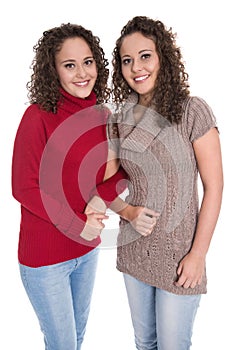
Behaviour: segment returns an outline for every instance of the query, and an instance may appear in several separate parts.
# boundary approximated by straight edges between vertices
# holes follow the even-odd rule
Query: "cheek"
[[[122,66],[121,69],[122,75],[125,80],[127,80],[127,79],[129,76],[129,68],[125,67],[127,66]]]
[[[158,73],[160,68],[159,65],[151,65],[150,70],[151,74],[153,75],[154,79],[157,79]]]
[[[98,70],[96,65],[91,65],[93,66],[89,66],[89,73],[92,77],[97,79],[98,75]]]
[[[98,76],[98,72],[96,68],[95,70],[94,70],[92,75],[95,80],[96,80]]]
[[[62,70],[57,70],[58,78],[60,82],[63,82],[67,80],[68,76],[67,72],[65,72]]]

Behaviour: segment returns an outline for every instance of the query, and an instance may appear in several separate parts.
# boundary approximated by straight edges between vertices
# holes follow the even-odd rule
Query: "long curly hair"
[[[184,65],[180,49],[176,44],[176,34],[172,33],[172,29],[166,29],[165,25],[160,21],[151,19],[145,16],[136,16],[131,20],[122,28],[120,37],[116,40],[116,45],[112,53],[113,57],[112,62],[113,67],[112,76],[112,88],[113,100],[117,105],[118,107],[122,105],[132,91],[132,90],[122,75],[120,51],[122,43],[125,37],[136,32],[139,32],[146,37],[151,39],[155,42],[156,51],[159,57],[160,67],[154,88],[153,101],[157,111],[171,122],[179,123],[182,115],[183,102],[190,94],[189,90],[188,75],[185,71]]]
[[[100,46],[100,41],[99,37],[93,35],[92,31],[86,29],[80,25],[67,23],[44,32],[42,37],[38,40],[37,44],[32,48],[35,53],[35,56],[30,67],[33,71],[31,79],[27,84],[29,102],[39,104],[41,108],[49,112],[56,113],[57,108],[57,104],[60,98],[60,87],[61,87],[55,65],[55,56],[61,49],[63,43],[66,39],[78,37],[83,38],[89,46],[92,52],[97,67],[98,75],[94,88],[97,98],[97,104],[107,102],[110,96],[110,90],[108,86],[109,69],[107,67],[109,63],[102,48]]]

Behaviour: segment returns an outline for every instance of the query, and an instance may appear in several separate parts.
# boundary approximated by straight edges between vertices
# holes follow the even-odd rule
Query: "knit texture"
[[[70,95],[61,89],[62,96],[56,114],[45,112],[36,104],[30,105],[26,110],[19,125],[15,140],[12,163],[12,188],[13,196],[21,203],[21,218],[18,251],[18,258],[20,263],[31,267],[36,267],[58,263],[82,256],[100,244],[100,237],[90,242],[81,238],[80,234],[86,222],[86,216],[84,212],[87,203],[90,198],[91,191],[103,183],[108,151],[108,147],[106,135],[106,121],[109,111],[96,106],[96,97],[93,91],[87,99],[80,99]],[[105,182],[101,192],[109,200],[113,200],[117,195],[116,187],[117,181],[122,178],[122,174],[117,174],[111,180]]]
[[[198,97],[190,97],[185,103],[185,112],[182,117],[182,122],[178,125],[170,123],[152,109],[147,109],[139,122],[135,124],[133,113],[133,108],[137,101],[136,95],[132,95],[127,102],[121,114],[115,117],[113,131],[111,135],[113,149],[119,142],[119,155],[122,166],[128,174],[130,183],[128,195],[125,200],[133,205],[146,206],[160,213],[157,223],[151,235],[144,237],[138,234],[126,220],[120,219],[120,232],[118,237],[117,260],[117,267],[120,271],[131,275],[148,284],[176,294],[201,294],[207,292],[207,284],[206,273],[203,277],[201,285],[197,285],[194,289],[177,288],[174,283],[177,279],[177,268],[180,261],[190,250],[195,233],[197,223],[199,207],[198,198],[198,172],[192,142],[203,135],[209,130],[216,126],[216,121],[211,109],[204,100]],[[118,141],[116,141],[115,126],[117,122],[118,128]]]

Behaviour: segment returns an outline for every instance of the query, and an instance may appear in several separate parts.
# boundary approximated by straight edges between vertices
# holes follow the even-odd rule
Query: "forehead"
[[[78,57],[87,56],[92,56],[92,52],[88,44],[83,38],[79,37],[75,37],[73,38],[69,38],[64,41],[59,52],[57,54],[58,58],[60,56],[65,56],[69,57],[74,56],[74,55]]]
[[[128,35],[123,39],[122,44],[120,50],[120,54],[123,55],[135,53],[138,53],[143,50],[151,50],[155,51],[155,44],[153,40],[145,36],[141,33],[137,32],[132,34]]]

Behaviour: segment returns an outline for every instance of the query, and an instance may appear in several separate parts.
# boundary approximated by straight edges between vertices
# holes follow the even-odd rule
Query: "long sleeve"
[[[102,183],[98,184],[91,194],[92,196],[96,195],[100,197],[105,203],[107,207],[122,193],[124,192],[127,187],[128,179],[128,175],[120,164],[118,171],[112,176],[106,180]],[[116,115],[109,113],[108,115],[106,129],[108,141],[108,147],[114,151],[117,156],[119,147],[119,138],[117,124]]]
[[[30,212],[55,226],[64,234],[75,241],[77,234],[81,232],[86,220],[86,215],[81,213],[75,213],[66,202],[62,202],[53,194],[52,188],[49,194],[41,188],[39,178],[41,159],[47,140],[48,136],[38,109],[34,106],[30,106],[26,111],[22,119],[17,132],[14,145],[12,164],[12,193],[15,199],[20,202],[23,207]]]
[[[98,196],[104,201],[108,208],[111,203],[111,202],[119,196],[127,188],[127,184],[128,176],[124,169],[120,166],[119,170],[111,177],[96,186],[91,193],[91,196],[97,195]]]

